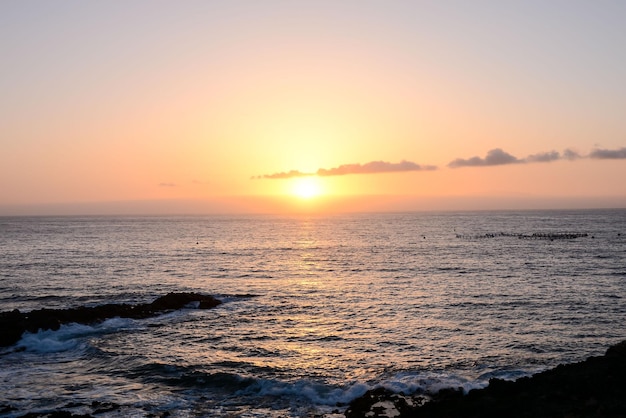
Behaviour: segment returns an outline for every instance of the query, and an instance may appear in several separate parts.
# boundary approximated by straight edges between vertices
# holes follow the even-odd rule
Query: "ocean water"
[[[25,334],[16,346],[0,349],[0,410],[7,416],[60,409],[103,416],[192,416],[265,417],[340,416],[348,402],[371,388],[383,386],[399,392],[430,391],[445,387],[484,387],[491,377],[512,379],[605,352],[607,347],[626,338],[626,210],[592,210],[588,211],[543,211],[369,214],[318,216],[96,217],[0,217],[0,311],[91,306],[107,303],[145,303],[169,292],[195,291],[214,295],[226,303],[212,310],[185,309],[148,319],[136,320],[115,318],[92,326],[69,324],[59,330]]]

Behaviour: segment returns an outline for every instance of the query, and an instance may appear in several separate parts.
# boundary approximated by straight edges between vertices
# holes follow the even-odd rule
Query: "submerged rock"
[[[456,389],[448,389],[432,395],[432,400],[423,404],[401,405],[391,412],[388,406],[393,404],[398,395],[387,391],[369,392],[352,402],[345,414],[348,418],[360,416],[376,417],[383,416],[432,418],[455,417],[532,417],[536,418],[551,417],[566,417],[570,418],[587,417],[626,417],[626,345],[626,340],[608,349],[605,356],[591,357],[579,363],[560,365],[553,369],[514,381],[491,379],[487,388],[472,390],[466,395]],[[376,407],[381,405],[388,405],[384,410]]]
[[[183,308],[193,303],[195,308],[202,309],[210,309],[223,303],[212,296],[195,293],[183,292],[185,293],[170,293],[160,297],[151,303],[134,305],[126,304],[107,304],[94,307],[83,307],[64,309],[41,309],[23,313],[18,310],[0,313],[0,346],[9,346],[18,342],[25,330],[34,333],[40,330],[58,330],[62,324],[72,323],[89,324],[101,322],[107,319],[116,317],[140,319],[156,316],[163,313]]]

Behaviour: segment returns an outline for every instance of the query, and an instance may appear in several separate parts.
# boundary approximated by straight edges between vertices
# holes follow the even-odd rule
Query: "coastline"
[[[381,388],[369,391],[364,395],[352,401],[345,413],[347,418],[368,417],[421,417],[425,418],[462,417],[566,417],[570,418],[587,417],[626,417],[626,379],[626,340],[610,347],[603,356],[590,357],[581,362],[562,365],[534,375],[513,381],[491,379],[487,388],[470,390],[466,395],[460,388],[443,389],[435,394],[396,394]]]
[[[212,296],[189,292],[172,292],[158,298],[150,303],[134,305],[122,304],[107,304],[94,307],[84,307],[61,309],[41,309],[23,313],[18,310],[4,312],[0,312],[0,325],[3,331],[0,335],[0,347],[5,347],[13,345],[21,339],[24,332],[34,333],[47,330],[58,330],[62,324],[74,323],[83,324],[89,324],[98,323],[113,317],[143,319],[159,315],[174,310],[178,310],[195,303],[198,309],[209,309],[219,305],[221,301]]]
[[[435,393],[395,393],[381,387],[370,390],[363,395],[351,401],[344,413],[346,418],[370,417],[375,418],[433,418],[456,417],[472,418],[485,417],[531,417],[535,418],[552,417],[574,418],[591,417],[626,417],[626,378],[626,339],[608,348],[604,355],[592,357],[580,362],[560,365],[548,370],[512,381],[492,378],[486,388],[470,390],[467,394],[460,388],[444,388]],[[138,305],[143,317],[172,309],[180,309],[180,304],[186,305],[191,300],[201,299],[219,303],[220,302],[205,294],[167,294],[150,304]],[[77,414],[70,409],[53,410],[41,412],[20,411],[8,403],[0,403],[0,414],[10,414],[17,417],[66,417],[70,418],[95,416],[90,414]],[[121,405],[100,403],[94,400],[91,410],[94,415],[120,412]],[[335,417],[342,413],[336,410],[331,416]],[[318,418],[326,415],[313,415]]]

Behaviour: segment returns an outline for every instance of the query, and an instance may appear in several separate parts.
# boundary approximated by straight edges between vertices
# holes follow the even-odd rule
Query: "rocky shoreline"
[[[433,394],[397,394],[382,388],[375,389],[352,401],[345,413],[346,418],[378,417],[399,418],[483,418],[509,417],[516,418],[589,418],[594,417],[621,418],[626,416],[626,340],[609,348],[604,356],[591,357],[582,362],[558,366],[538,374],[513,381],[491,379],[487,388],[472,390],[465,395],[461,389],[445,389]],[[48,412],[26,413],[19,418],[85,418],[94,416],[90,414],[75,414],[66,409]],[[119,411],[120,405],[93,403],[94,414]],[[18,411],[7,405],[0,405],[0,414]],[[167,412],[160,416],[170,416]]]
[[[381,388],[369,391],[364,395],[354,400],[344,414],[348,418],[366,417],[427,418],[462,417],[521,417],[535,418],[552,417],[574,418],[591,417],[626,417],[626,340],[609,348],[604,356],[591,357],[582,362],[558,366],[553,369],[514,381],[491,379],[487,388],[472,390],[465,395],[461,389],[446,389],[434,394],[396,394]]]
[[[0,347],[8,347],[18,342],[26,331],[33,333],[43,330],[58,330],[62,324],[75,323],[88,325],[101,322],[114,317],[141,319],[152,317],[171,311],[178,310],[195,302],[198,309],[208,309],[223,303],[212,296],[190,292],[183,292],[179,293],[170,293],[158,298],[151,303],[134,305],[128,304],[107,304],[94,307],[83,307],[64,309],[40,309],[25,313],[15,310],[7,312],[0,312]]]
[[[427,418],[462,417],[466,418],[483,417],[531,417],[535,418],[552,417],[574,418],[591,417],[626,417],[626,340],[609,348],[603,356],[591,357],[581,362],[558,366],[549,370],[513,381],[491,379],[487,387],[470,391],[466,395],[461,388],[443,389],[436,393],[394,393],[383,388],[371,390],[351,402],[345,412],[346,418],[366,417],[370,418],[383,417],[404,418],[408,417]],[[0,346],[8,347],[18,342],[24,332],[36,332],[40,330],[57,330],[61,325],[70,323],[93,324],[115,317],[140,319],[151,317],[190,306],[200,309],[208,309],[220,305],[221,301],[212,296],[195,293],[170,293],[146,304],[109,304],[93,307],[82,307],[66,309],[40,309],[25,313],[16,310],[0,313]],[[52,411],[47,413],[29,413],[23,416],[75,417],[91,415],[74,415],[68,411]],[[96,405],[93,409],[100,412],[119,409],[119,405]],[[9,405],[0,404],[0,414],[17,411]]]

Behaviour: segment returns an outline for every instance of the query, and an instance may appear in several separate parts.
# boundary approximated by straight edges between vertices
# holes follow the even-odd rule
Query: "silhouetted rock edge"
[[[93,324],[115,317],[141,319],[156,316],[163,313],[180,309],[197,302],[197,309],[210,309],[223,303],[212,296],[191,292],[181,292],[179,293],[169,293],[147,304],[107,304],[94,307],[83,307],[64,309],[41,309],[23,313],[18,310],[0,313],[0,346],[10,346],[18,342],[26,331],[34,333],[40,330],[58,330],[61,325],[70,323]]]
[[[418,394],[396,394],[384,389],[375,389],[352,401],[345,413],[347,418],[392,416],[399,417],[540,417],[626,417],[626,340],[609,348],[604,356],[591,357],[584,361],[566,365],[560,365],[552,369],[514,381],[491,379],[488,386],[483,389],[472,390],[465,396],[460,388],[446,389],[434,394],[429,394],[430,402],[423,402],[426,398]]]

